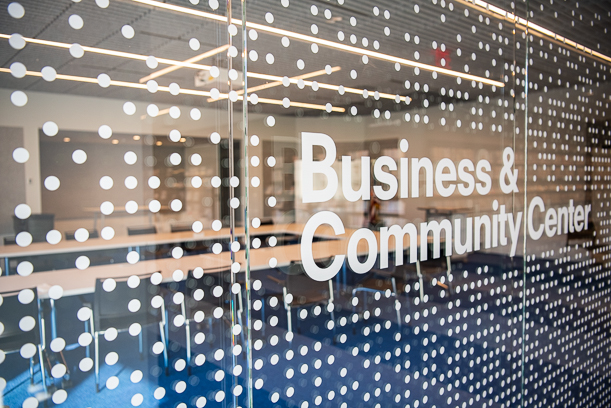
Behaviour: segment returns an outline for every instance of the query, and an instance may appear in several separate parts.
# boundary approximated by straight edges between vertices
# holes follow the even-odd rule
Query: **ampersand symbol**
[[[512,170],[514,162],[514,153],[512,147],[506,147],[503,152],[503,167],[500,173],[500,185],[501,189],[504,194],[508,194],[512,192],[518,192],[517,182],[518,174],[518,169]],[[508,182],[507,184],[506,179]]]

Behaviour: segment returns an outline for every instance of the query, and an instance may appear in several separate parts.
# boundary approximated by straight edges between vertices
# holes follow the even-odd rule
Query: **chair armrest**
[[[285,284],[285,281],[270,275],[267,275],[268,278],[274,282],[282,286],[286,285]]]

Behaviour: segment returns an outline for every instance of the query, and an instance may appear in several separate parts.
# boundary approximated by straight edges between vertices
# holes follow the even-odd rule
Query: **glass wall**
[[[0,2],[0,141],[0,236],[0,407],[68,406],[225,407],[488,407],[608,406],[609,302],[609,143],[607,71],[611,61],[611,46],[604,41],[611,16],[604,3],[442,0],[404,2],[251,0],[220,3],[216,0],[21,0]]]

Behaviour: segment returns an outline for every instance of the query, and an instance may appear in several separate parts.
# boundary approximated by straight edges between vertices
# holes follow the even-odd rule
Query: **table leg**
[[[416,268],[419,281],[419,285],[420,299],[422,301],[424,301],[423,279],[423,276],[421,272],[421,267],[420,262],[418,259],[416,263]]]
[[[51,317],[50,315],[51,321],[51,339],[54,340],[57,336],[56,314],[56,310],[55,303],[54,299],[50,299],[51,309]]]

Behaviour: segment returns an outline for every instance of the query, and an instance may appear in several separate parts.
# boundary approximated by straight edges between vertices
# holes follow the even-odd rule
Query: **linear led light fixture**
[[[137,60],[145,61],[150,57],[144,55],[124,52],[86,46],[81,46],[85,51],[99,54],[119,57]],[[158,62],[164,64],[201,70],[210,70],[212,66],[199,64],[189,63],[185,61],[179,61],[168,59],[155,57]],[[69,49],[73,44],[64,43],[60,42],[23,37],[26,42],[60,48]],[[246,76],[276,81],[282,81],[283,77],[248,72]],[[319,83],[319,87],[327,89],[331,89],[338,90],[339,86],[327,84]],[[363,90],[355,90],[349,87],[351,93],[363,94]],[[0,33],[0,38],[10,39],[10,35]],[[311,86],[312,82],[306,80],[305,84]],[[397,95],[392,95],[391,99],[395,99]],[[388,94],[379,94],[382,95],[390,95]],[[297,83],[296,79],[293,83]],[[209,96],[208,92],[205,96]]]
[[[611,57],[596,51],[558,34],[548,29],[521,17],[516,16],[515,14],[496,6],[481,0],[456,0],[462,4],[482,11],[486,11],[490,14],[498,18],[505,19],[514,22],[522,27],[530,29],[543,36],[548,37],[573,47],[586,54],[594,56],[611,63]]]
[[[95,84],[99,84],[97,78],[60,74],[56,74],[56,79]],[[127,82],[123,81],[111,80],[109,85],[137,89],[147,90],[146,84]],[[328,108],[324,105],[312,104],[291,101],[289,106],[300,107],[319,110],[325,110]],[[199,96],[210,97],[210,92],[206,91],[187,89],[180,88],[180,93],[183,94]],[[258,102],[267,104],[282,105],[283,101],[275,99],[259,98]],[[42,77],[42,73],[34,71],[26,71],[26,76]],[[166,92],[170,93],[170,88],[165,86],[159,86],[158,91]],[[345,109],[340,107],[332,107],[331,111],[338,112],[345,112]],[[5,73],[11,73],[10,69],[6,68],[0,68],[0,72]],[[227,93],[219,95],[224,98],[228,97]],[[243,100],[243,96],[239,96],[238,99]]]
[[[390,62],[412,67],[441,74],[478,82],[493,86],[504,87],[504,83],[490,79],[422,63],[415,61],[386,54],[340,43],[273,27],[246,21],[246,27],[264,32],[270,33],[287,37],[306,42],[313,43],[331,48]],[[192,9],[185,7],[164,3],[154,0],[132,0],[130,1],[173,11],[223,22],[227,21],[226,17],[211,13]],[[232,19],[231,23],[239,26],[243,23],[238,19]]]
[[[265,77],[260,79],[268,79],[273,78],[271,82],[249,88],[248,90],[251,95],[254,92],[279,86],[283,84],[283,78],[274,76]],[[294,80],[294,84],[301,79],[311,78],[317,76],[324,75],[327,73],[325,69],[304,74],[287,79],[290,81]],[[342,69],[338,66],[337,66],[331,68],[331,72],[336,72]],[[237,95],[241,95],[244,93],[244,89],[236,91]],[[215,99],[208,99],[207,102],[215,101]],[[223,98],[219,98],[218,100]],[[305,80],[304,83],[305,86]]]
[[[184,63],[193,63],[198,62],[204,59],[209,57],[220,53],[228,49],[229,45],[227,44],[214,49],[213,49],[184,61]],[[177,65],[173,65],[162,69],[140,79],[139,82],[143,83],[174,71],[175,71],[183,67]]]
[[[99,54],[138,60],[145,61],[150,57],[144,55],[106,49],[86,46],[81,46],[84,51]],[[197,64],[162,58],[155,57],[158,62],[163,64],[184,67],[201,70],[208,70],[212,67],[208,65]],[[59,48],[69,49],[73,44],[59,42],[39,39],[23,37],[26,42],[36,44],[49,46]],[[0,38],[9,39],[12,35],[0,34]]]
[[[280,81],[276,81],[252,87],[248,89],[249,93],[255,92],[261,90],[279,86],[283,84],[281,79]],[[326,70],[322,69],[324,70],[320,70],[289,78],[289,80],[293,79],[298,81],[300,79],[306,79],[327,74]],[[341,70],[341,67],[337,66],[331,68],[331,73],[336,72]],[[244,90],[240,90],[236,92],[239,94],[243,94]]]

